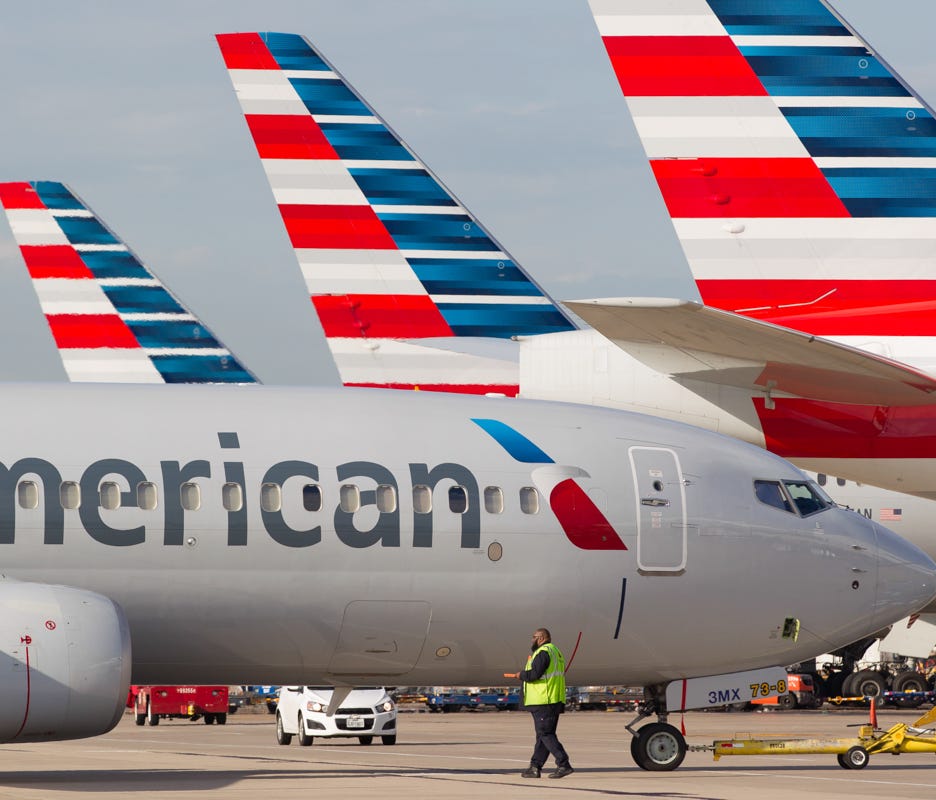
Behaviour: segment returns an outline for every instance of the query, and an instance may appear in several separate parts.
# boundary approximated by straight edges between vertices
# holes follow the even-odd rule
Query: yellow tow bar
[[[711,749],[716,762],[723,756],[755,755],[837,754],[839,764],[845,769],[862,769],[868,764],[870,754],[885,753],[897,754],[908,753],[936,753],[936,729],[924,727],[936,720],[936,707],[910,725],[901,722],[882,732],[869,724],[860,727],[857,737],[826,739],[805,738],[799,739],[757,738],[739,738],[715,741],[711,748],[706,747],[698,749]]]

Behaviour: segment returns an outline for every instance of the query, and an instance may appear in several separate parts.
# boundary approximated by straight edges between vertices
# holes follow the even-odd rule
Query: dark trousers
[[[531,758],[531,765],[542,768],[551,753],[558,767],[570,767],[568,756],[563,746],[556,736],[558,721],[561,710],[561,703],[556,705],[538,706],[529,708],[533,718],[536,739],[533,754]]]

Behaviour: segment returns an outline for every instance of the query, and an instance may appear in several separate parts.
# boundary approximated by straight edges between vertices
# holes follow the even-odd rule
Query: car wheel
[[[795,709],[797,704],[795,696],[791,693],[787,693],[777,697],[778,705],[781,709],[788,710]]]
[[[278,745],[289,745],[292,740],[292,734],[286,733],[284,729],[281,714],[276,714],[276,740]]]
[[[363,736],[359,736],[358,739],[360,744],[366,746],[371,745],[374,737],[371,735],[367,735]]]
[[[383,735],[381,738],[383,745],[391,746],[396,744],[397,739],[396,734],[392,734],[388,735]]]
[[[227,721],[227,713],[222,712],[215,715],[215,720],[217,724],[221,725],[225,725]]]
[[[213,724],[215,722],[215,718],[213,714],[205,714],[204,719],[204,724],[209,725]]]
[[[307,734],[305,728],[305,724],[301,711],[298,715],[298,741],[300,746],[307,747],[313,745],[313,737]]]
[[[146,721],[146,713],[135,713],[135,721],[136,725],[141,726],[145,725]]]
[[[147,701],[146,714],[146,720],[149,726],[155,726],[159,724],[159,716],[152,713],[152,709],[149,701]]]

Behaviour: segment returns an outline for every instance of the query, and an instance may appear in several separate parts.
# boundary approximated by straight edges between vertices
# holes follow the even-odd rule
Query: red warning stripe
[[[257,32],[249,33],[217,34],[216,38],[222,53],[225,65],[229,69],[279,69],[279,66]]]
[[[767,92],[745,58],[728,36],[611,36],[602,38],[624,96],[764,96]]]
[[[676,218],[737,217],[849,217],[849,213],[813,160],[809,158],[709,158],[705,159],[653,159],[650,163],[671,217]]]
[[[0,183],[0,202],[7,210],[22,209],[44,209],[45,206],[38,194],[28,182],[10,182],[8,183]]]
[[[35,279],[48,278],[94,278],[93,274],[83,262],[78,252],[71,245],[22,245],[20,249],[30,276]]]
[[[291,242],[294,248],[308,248],[380,250],[396,249],[396,245],[383,223],[369,205],[279,205],[280,211]]]
[[[449,337],[454,335],[438,308],[428,295],[322,295],[311,298],[327,338],[408,338]]]
[[[47,315],[47,321],[57,345],[61,349],[90,348],[140,348],[134,335],[120,317],[116,315],[90,314],[61,314],[59,315]]]

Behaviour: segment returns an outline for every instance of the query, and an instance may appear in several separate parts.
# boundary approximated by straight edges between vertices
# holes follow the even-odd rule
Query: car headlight
[[[385,700],[379,707],[381,709],[385,712],[389,712],[393,710],[394,706],[393,702],[389,700]]]
[[[320,702],[314,701],[309,701],[307,704],[307,710],[311,712],[319,712],[323,711],[324,706]]]

